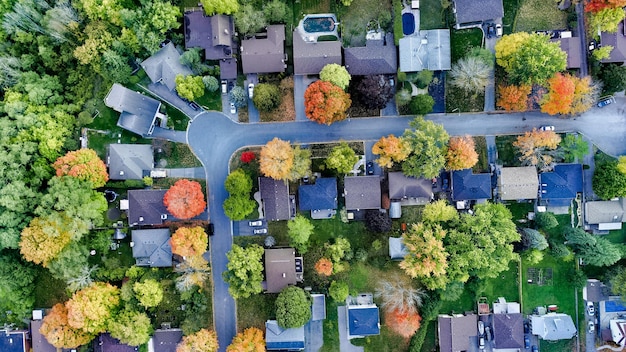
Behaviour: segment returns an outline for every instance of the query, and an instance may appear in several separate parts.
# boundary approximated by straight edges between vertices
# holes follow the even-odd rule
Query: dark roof
[[[581,42],[579,37],[568,37],[566,38],[559,38],[551,39],[552,42],[559,42],[561,50],[567,53],[567,68],[581,68]]]
[[[311,320],[314,321],[322,320],[326,319],[326,315],[325,294],[311,294],[312,302],[312,311]]]
[[[557,164],[552,172],[544,172],[539,175],[540,183],[540,198],[545,199],[557,199],[570,200],[575,198],[577,194],[583,191],[582,176],[583,178],[582,168],[582,164]]]
[[[274,179],[265,177],[259,177],[259,185],[261,197],[263,204],[265,218],[269,221],[287,220],[290,219],[290,212],[289,191],[288,184],[284,181]]]
[[[205,50],[205,58],[208,60],[217,60],[232,57],[232,53],[234,45],[232,37],[234,33],[234,24],[231,17],[225,15],[205,16],[204,11],[202,9],[195,11],[185,12],[184,17],[185,48],[199,47]]]
[[[115,83],[105,99],[105,104],[116,111],[121,113],[117,125],[120,127],[142,136],[147,136],[151,135],[157,115],[159,111],[161,103],[154,99],[124,87]]]
[[[458,171],[453,171],[452,176],[452,199],[456,201],[467,200],[474,200],[489,199],[492,197],[491,190],[491,176],[488,174],[473,174],[471,168]]]
[[[300,32],[296,29],[293,34],[294,75],[318,74],[325,65],[333,63],[341,65],[342,61],[341,50],[341,43],[337,41],[307,42],[301,37]]]
[[[285,37],[285,25],[271,25],[267,27],[267,33],[265,37],[261,38],[257,36],[251,39],[242,40],[241,45],[241,56],[243,73],[267,73],[284,72],[285,68],[285,61],[284,45]]]
[[[588,301],[594,302],[598,302],[608,300],[610,292],[609,288],[602,282],[596,279],[588,279],[585,287],[583,293],[583,298]]]
[[[167,209],[163,202],[163,198],[167,190],[155,190],[150,189],[146,190],[128,190],[128,197],[129,204],[128,215],[129,226],[142,225],[161,225],[167,220],[176,219],[167,210]]]
[[[169,43],[141,63],[141,66],[153,83],[160,82],[172,91],[176,88],[175,78],[178,74],[182,74],[184,76],[191,75],[192,71],[186,66],[181,64],[179,60],[181,55],[172,42]]]
[[[32,320],[30,324],[31,332],[30,331],[32,342],[32,348],[33,352],[55,352],[58,350],[53,345],[49,343],[45,337],[39,332],[43,322],[42,320]]]
[[[437,71],[438,70],[451,70],[451,62],[450,29],[435,29],[433,30],[421,30],[418,35],[401,38],[399,41],[400,63],[400,71],[405,72],[413,72],[425,70]]]
[[[159,267],[172,267],[172,252],[170,242],[170,230],[166,228],[164,229],[132,230],[132,240],[134,244],[132,248],[133,256],[136,260],[136,265],[140,266]]]
[[[346,176],[344,179],[344,187],[345,205],[347,210],[380,209],[381,205],[381,193],[380,176]]]
[[[337,209],[337,182],[336,178],[316,178],[315,184],[303,185],[299,186],[298,194],[299,196],[299,207],[301,211],[310,210],[333,209]]]
[[[465,351],[469,350],[470,342],[470,338],[477,336],[477,315],[471,314],[472,315],[454,316],[440,315],[438,318],[438,324],[439,346],[441,352],[448,352]]]
[[[295,263],[295,249],[291,248],[274,248],[270,249],[265,249],[265,272],[267,287],[266,293],[279,293],[286,287],[290,285],[295,285],[297,281]]]
[[[26,341],[28,331],[22,330],[14,330],[10,331],[6,330],[0,330],[0,351],[5,352],[25,352],[29,351],[30,347],[27,340]]]
[[[433,197],[432,185],[432,181],[428,179],[405,176],[402,172],[388,172],[389,188],[389,199],[396,200],[410,198],[427,198],[429,199]]]
[[[388,33],[380,39],[367,39],[365,47],[354,47],[344,48],[344,56],[345,66],[348,72],[352,75],[366,75],[389,74],[393,74],[397,72],[397,50],[394,43],[393,33]]]
[[[355,305],[357,306],[348,305],[347,310],[349,335],[354,336],[368,336],[380,334],[379,308],[375,306],[363,306]]]
[[[492,20],[503,17],[504,13],[503,4],[502,0],[454,0],[454,7],[456,11],[456,19],[457,25],[465,23],[480,22],[478,21]]]
[[[131,352],[138,351],[138,347],[132,346],[125,344],[121,343],[118,339],[111,337],[109,333],[104,333],[99,335],[98,339],[98,343],[96,343],[94,348],[95,352]]]
[[[514,313],[512,314],[493,314],[493,328],[495,348],[502,349],[518,349],[523,347],[524,332],[523,329],[523,316],[519,313]]]
[[[178,344],[182,339],[183,333],[181,329],[156,329],[152,337],[153,341],[154,352],[176,352],[176,348]]]
[[[266,323],[266,349],[269,350],[292,351],[299,351],[304,349],[305,345],[304,327],[284,329],[279,326],[276,320],[268,320]]]
[[[608,59],[603,59],[602,62],[605,63],[609,63],[613,62],[618,63],[622,63],[626,61],[626,35],[624,25],[624,21],[621,21],[618,25],[617,31],[615,33],[601,32],[600,41],[602,46],[611,45],[613,48]]]
[[[154,159],[152,146],[148,144],[110,144],[107,161],[109,170],[109,175],[112,180],[125,180],[129,179],[140,180],[145,176],[149,176],[150,172],[154,165]]]
[[[230,59],[221,59],[219,63],[220,69],[220,79],[225,80],[232,79],[236,79],[237,77],[237,61],[234,57]]]

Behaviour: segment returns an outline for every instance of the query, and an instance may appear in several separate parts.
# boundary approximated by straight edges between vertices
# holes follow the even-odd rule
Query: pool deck
[[[420,27],[420,13],[419,9],[412,9],[410,5],[411,4],[404,4],[404,6],[401,12],[402,14],[409,13],[413,14],[415,22],[415,29],[413,34],[409,35],[404,35],[405,37],[408,36],[412,36],[419,35]]]

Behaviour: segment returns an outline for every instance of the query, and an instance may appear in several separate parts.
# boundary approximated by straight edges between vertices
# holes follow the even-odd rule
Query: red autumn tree
[[[621,8],[626,6],[626,0],[588,0],[585,6],[585,10],[588,12],[592,12],[596,13],[602,10],[606,9]]]
[[[350,107],[351,103],[350,95],[344,92],[344,90],[332,83],[320,80],[313,83],[307,88],[304,94],[305,104],[305,111],[308,118],[321,124],[325,124],[329,125],[336,121],[340,121],[346,118],[346,110]]]
[[[109,178],[104,162],[100,159],[94,150],[90,149],[81,149],[76,151],[70,151],[64,156],[58,158],[53,165],[57,176],[71,176],[81,180],[90,181],[92,184],[93,188],[103,187]]]
[[[185,257],[202,256],[206,249],[208,241],[208,236],[202,227],[197,226],[192,228],[182,227],[176,230],[176,232],[171,236],[170,242],[172,249],[172,253]]]
[[[68,311],[64,304],[58,303],[52,307],[51,311],[44,317],[41,327],[39,331],[46,339],[49,343],[58,348],[75,348],[81,345],[87,344],[93,337],[92,335],[86,333],[79,329],[75,329],[68,324]]]
[[[512,85],[508,86],[502,85],[498,89],[498,106],[506,111],[524,111],[528,109],[528,96],[531,91],[531,85],[522,85],[518,86]]]
[[[228,346],[226,350],[228,352],[265,352],[265,341],[263,335],[263,331],[257,328],[251,327],[237,334],[233,339],[231,345]]]
[[[206,207],[205,197],[202,191],[201,186],[198,182],[183,179],[176,182],[165,194],[163,201],[169,212],[176,217],[180,219],[189,219],[198,215],[204,211]]]
[[[390,310],[385,312],[385,325],[395,332],[404,337],[408,339],[419,329],[421,320],[421,316],[417,312],[413,310],[402,310],[396,309],[394,310]]]
[[[574,79],[569,75],[564,75],[557,72],[553,77],[548,80],[549,92],[545,95],[541,105],[541,111],[550,115],[561,114],[569,114],[571,110],[574,99],[575,87]]]
[[[245,151],[247,152],[243,152],[240,157],[240,161],[244,163],[249,163],[255,159],[256,157],[255,153],[250,151]]]
[[[478,155],[475,149],[475,144],[473,138],[468,135],[460,137],[451,137],[449,140],[448,150],[446,156],[447,170],[461,170],[473,167],[478,161]]]
[[[333,265],[331,261],[327,258],[321,258],[316,262],[315,266],[315,270],[319,275],[326,276],[330,276],[332,273],[333,269]]]

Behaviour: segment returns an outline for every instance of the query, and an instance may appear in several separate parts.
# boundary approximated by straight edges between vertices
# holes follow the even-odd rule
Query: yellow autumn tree
[[[119,308],[120,298],[120,293],[118,288],[107,283],[97,282],[75,293],[70,300],[66,301],[66,306],[68,313],[68,322],[71,327],[82,330],[83,332],[95,335],[102,332],[106,331],[107,325],[113,314]]]
[[[175,352],[214,352],[218,351],[219,344],[218,346],[217,334],[212,330],[202,329],[188,336],[184,336],[182,340],[178,345]]]
[[[428,225],[421,222],[416,224],[412,224],[402,236],[403,242],[407,249],[407,254],[399,265],[407,274],[413,278],[445,278],[446,272],[448,265],[448,254],[444,247],[443,239],[446,235],[446,231],[439,225]],[[426,280],[426,287],[430,289],[445,288],[445,280]]]
[[[499,39],[495,46],[495,52],[496,60],[497,64],[506,69],[510,68],[511,61],[515,54],[525,42],[529,39],[531,35],[525,32],[517,32],[509,35],[505,35]]]
[[[61,252],[72,241],[73,236],[82,235],[88,230],[85,222],[70,218],[64,213],[55,213],[47,216],[34,218],[27,227],[22,230],[20,244],[20,252],[26,260],[45,266]]]
[[[581,78],[577,77],[574,77],[575,88],[574,91],[574,95],[570,111],[570,115],[577,115],[587,111],[593,107],[596,101],[599,94],[599,85],[593,84],[590,77],[586,76]]]
[[[294,161],[294,152],[288,141],[284,141],[278,138],[274,138],[261,148],[259,163],[260,161],[260,170],[263,175],[278,180],[288,180]]]
[[[379,155],[379,157],[376,161],[380,166],[388,168],[392,167],[394,163],[398,163],[403,161],[408,157],[411,152],[411,148],[409,144],[401,138],[397,137],[391,134],[389,136],[380,138],[372,147],[372,153],[375,155]]]
[[[473,167],[478,161],[478,155],[475,149],[475,144],[473,138],[467,134],[466,136],[456,137],[451,137],[449,141],[446,157],[447,170],[461,170]]]
[[[64,304],[58,303],[52,307],[51,311],[44,317],[41,327],[39,331],[46,339],[49,343],[58,348],[74,348],[86,344],[93,339],[93,335],[83,332],[82,330],[71,327],[68,322],[68,311]]]
[[[228,352],[265,352],[265,342],[264,338],[263,333],[260,329],[252,327],[247,329],[242,332],[238,333],[233,339],[231,345],[228,346],[226,350]]]
[[[517,149],[520,156],[519,158],[522,164],[536,166],[542,170],[549,168],[554,159],[554,151],[558,146],[561,141],[561,137],[553,131],[543,131],[534,129],[531,131],[527,131],[524,135],[520,135],[513,144]]]
[[[170,242],[172,249],[172,253],[176,254],[182,257],[187,257],[202,256],[205,251],[207,250],[208,236],[202,227],[197,226],[189,228],[187,227],[182,227],[176,230],[176,232],[171,236]]]

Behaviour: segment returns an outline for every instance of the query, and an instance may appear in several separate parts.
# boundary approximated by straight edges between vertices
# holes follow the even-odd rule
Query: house
[[[585,203],[584,208],[585,223],[591,228],[595,230],[605,231],[608,230],[620,230],[622,227],[622,222],[626,221],[625,213],[626,209],[626,198],[619,198],[618,200],[606,201],[591,201]]]
[[[501,200],[514,200],[537,199],[538,194],[539,184],[537,172],[535,166],[528,166],[524,167],[503,167],[499,169],[498,186],[498,195]]]
[[[302,351],[305,347],[305,341],[304,326],[286,329],[279,326],[276,320],[269,320],[265,322],[266,329],[265,338],[267,351]]]
[[[320,321],[326,319],[326,311],[325,294],[311,294],[312,304],[311,311],[312,309],[311,321]]]
[[[254,73],[273,73],[284,72],[286,67],[284,46],[285,36],[285,25],[268,25],[266,34],[262,36],[258,34],[250,39],[245,39],[241,41],[241,55],[243,74]]]
[[[543,204],[549,206],[558,207],[569,206],[571,202],[577,195],[583,191],[583,184],[582,180],[583,174],[581,164],[559,164],[554,167],[553,172],[544,172],[539,175],[540,184],[539,191],[539,196]]]
[[[317,75],[325,65],[334,63],[340,65],[342,64],[341,47],[341,42],[337,41],[331,41],[309,42],[304,39],[300,31],[296,29],[293,34],[294,75]]]
[[[622,63],[626,62],[626,29],[624,25],[626,20],[619,22],[617,30],[615,33],[601,32],[600,36],[600,40],[601,46],[612,46],[613,48],[610,54],[609,58],[601,60],[601,62],[606,63]]]
[[[336,213],[337,205],[337,178],[317,178],[314,184],[308,184],[299,186],[298,190],[299,202],[299,209],[302,211],[311,211],[311,215],[313,219],[327,218],[332,216]]]
[[[491,175],[486,173],[480,174],[473,174],[471,168],[458,171],[453,171],[451,180],[452,200],[457,201],[481,200],[492,199],[491,186]]]
[[[140,64],[153,83],[160,83],[164,85],[170,90],[174,90],[176,87],[175,79],[178,74],[185,76],[194,74],[193,73],[190,68],[180,63],[180,53],[171,41],[170,42]]]
[[[370,293],[362,293],[355,297],[349,295],[347,299],[346,298],[347,320],[348,339],[361,338],[368,336],[380,335],[380,327],[379,308],[373,303],[373,295]]]
[[[449,352],[466,351],[470,350],[470,345],[472,341],[476,341],[478,333],[477,328],[477,315],[473,314],[465,315],[456,314],[458,315],[438,315],[438,326],[439,348],[440,352]]]
[[[132,238],[132,243],[131,241],[133,257],[136,259],[136,266],[159,267],[172,267],[172,251],[170,241],[170,230],[166,228],[162,229],[132,230],[131,234]]]
[[[30,352],[30,345],[28,339],[28,331],[24,330],[13,330],[6,328],[0,329],[0,351],[5,352]]]
[[[421,30],[418,35],[404,37],[399,40],[400,62],[400,72],[413,72],[425,70],[436,71],[451,70],[450,29],[435,29],[433,30]]]
[[[410,177],[405,175],[401,172],[388,172],[389,192],[389,196],[390,200],[409,201],[413,202],[405,205],[415,205],[414,202],[421,204],[425,204],[431,201],[434,197],[432,186],[432,182],[430,179]]]
[[[367,34],[365,47],[352,47],[344,48],[344,56],[345,68],[352,76],[365,75],[371,75],[394,74],[397,72],[397,52],[395,47],[393,33],[371,32]]]
[[[197,47],[204,49],[206,60],[214,60],[231,59],[235,46],[233,39],[233,35],[235,32],[233,19],[229,16],[223,15],[205,16],[203,8],[197,8],[184,12],[184,24],[185,46],[186,49]]]
[[[44,311],[40,309],[32,311],[32,319],[30,323],[30,333],[32,345],[32,352],[57,352],[57,348],[50,344],[40,331],[43,321]]]
[[[395,238],[397,237],[389,237],[389,254],[391,259],[394,260],[403,260],[404,258],[408,253],[406,246],[405,246],[401,237]]]
[[[610,319],[609,324],[611,335],[612,341],[618,345],[623,348],[626,344],[626,319],[619,318],[621,319]]]
[[[121,114],[116,125],[145,138],[151,136],[158,119],[163,120],[167,117],[164,114],[160,113],[161,103],[154,99],[124,87],[116,83],[114,83],[104,102],[108,106]]]
[[[581,42],[579,37],[570,37],[563,37],[551,39],[551,42],[558,42],[561,48],[567,55],[567,69],[579,69],[581,66],[581,57],[582,53]]]
[[[154,156],[152,146],[148,144],[110,144],[108,148],[107,163],[110,179],[115,180],[140,180],[146,176],[150,176],[150,172],[154,167]]]
[[[148,189],[146,190],[129,190],[127,194],[128,198],[128,220],[129,226],[156,225],[161,225],[167,221],[176,220],[176,219],[172,214],[168,212],[163,200],[165,194],[168,190],[158,190]]]
[[[183,333],[181,329],[158,329],[154,331],[154,332],[150,342],[152,346],[154,352],[176,352],[176,348],[178,344],[182,339]]]
[[[588,279],[586,285],[583,289],[583,298],[585,301],[598,302],[605,301],[609,299],[610,289],[602,282],[596,279]]]
[[[523,326],[524,322],[524,318],[521,313],[520,304],[516,302],[506,302],[504,298],[500,297],[498,302],[493,303],[493,311],[492,322],[494,337],[494,347],[497,349],[517,349],[521,350],[524,346],[524,330]]]
[[[284,181],[274,179],[266,177],[259,177],[259,186],[261,199],[263,203],[264,217],[269,221],[289,220],[292,214],[290,201],[288,184]]]
[[[453,0],[453,13],[455,14],[456,22],[455,28],[458,29],[473,27],[481,24],[485,21],[491,21],[499,19],[504,16],[503,4],[502,0]]]
[[[94,344],[94,352],[134,352],[140,349],[136,346],[132,346],[125,344],[121,343],[118,339],[114,338],[108,333],[102,333],[97,338],[97,343]]]
[[[270,249],[265,249],[265,267],[266,289],[266,293],[279,293],[286,287],[290,285],[294,285],[298,282],[303,280],[303,274],[302,257],[295,257],[295,248],[272,248]]]
[[[535,315],[531,316],[531,331],[533,335],[537,335],[541,339],[551,341],[570,339],[575,336],[577,331],[572,319],[569,315],[561,313],[550,313],[542,315]]]
[[[344,188],[345,206],[348,211],[353,210],[380,209],[381,205],[381,192],[380,177],[375,175],[373,176],[346,176],[344,179]]]

